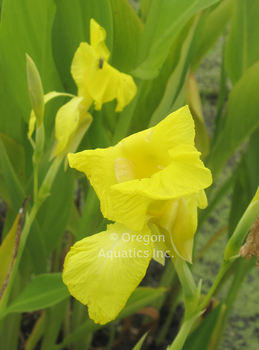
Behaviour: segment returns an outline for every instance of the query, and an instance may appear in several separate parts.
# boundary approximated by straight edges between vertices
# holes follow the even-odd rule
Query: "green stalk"
[[[215,291],[223,277],[228,270],[232,264],[233,261],[224,261],[216,278],[213,284],[208,293],[201,304],[199,306],[197,310],[198,310],[198,312],[203,310],[205,308],[211,297]]]

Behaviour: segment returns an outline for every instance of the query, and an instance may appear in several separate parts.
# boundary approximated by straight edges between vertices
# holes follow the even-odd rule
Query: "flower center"
[[[165,168],[161,165],[158,165],[153,162],[146,162],[142,164],[137,164],[137,165],[131,160],[127,158],[117,158],[115,161],[115,176],[118,182],[119,183],[136,179],[139,179],[151,177],[153,174]]]

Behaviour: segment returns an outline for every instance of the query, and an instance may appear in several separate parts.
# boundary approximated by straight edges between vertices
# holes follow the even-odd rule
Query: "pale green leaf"
[[[240,78],[241,78],[245,71],[255,63],[259,58],[259,47],[258,43],[259,33],[259,2],[256,0],[236,0],[235,3],[234,10],[231,22],[231,27],[227,44],[226,49],[225,64],[227,72],[234,85]]]
[[[151,5],[151,6],[143,33],[141,37],[134,71],[131,73],[135,76],[144,79],[151,79],[157,76],[168,54],[172,44],[176,36],[184,25],[193,15],[217,2],[219,0],[184,0],[180,1],[162,0],[154,0]]]
[[[22,292],[13,302],[8,308],[7,311],[8,313],[19,312],[30,312],[49,307],[69,297],[69,293],[66,286],[63,284],[62,277],[61,273],[55,273],[51,274],[43,274],[35,276],[33,279]]]
[[[247,137],[259,126],[259,101],[258,97],[259,85],[259,61],[258,61],[244,73],[243,77],[239,81],[232,90],[229,96],[228,110],[225,123],[219,132],[219,135],[210,153],[207,165],[211,169],[215,179],[219,174],[225,162],[242,142],[244,142]]]

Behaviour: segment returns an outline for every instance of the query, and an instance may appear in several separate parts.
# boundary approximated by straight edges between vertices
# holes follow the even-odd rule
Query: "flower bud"
[[[26,53],[27,67],[27,79],[29,94],[29,96],[32,108],[34,111],[36,118],[37,128],[39,128],[43,122],[44,110],[44,96],[43,89],[40,76],[36,66],[32,59]]]

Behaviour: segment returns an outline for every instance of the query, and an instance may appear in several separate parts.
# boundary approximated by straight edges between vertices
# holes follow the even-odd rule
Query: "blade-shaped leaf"
[[[259,138],[259,128],[251,136],[246,153],[244,154],[240,163],[237,170],[237,176],[234,187],[232,198],[231,208],[229,222],[229,237],[233,234],[234,230],[249,204],[252,199],[257,188],[259,183],[259,164],[258,160]]]
[[[215,329],[216,328],[221,309],[222,305],[220,303],[218,306],[209,313],[203,321],[190,335],[187,339],[182,349],[185,350],[194,350],[201,349],[205,350],[209,346],[210,340]]]
[[[159,71],[169,52],[171,46],[178,32],[191,17],[198,12],[216,3],[219,0],[184,0],[180,1],[162,0],[154,0],[152,3],[144,30],[140,40],[138,52],[134,71],[131,73],[143,79],[149,79],[153,78],[159,74]]]
[[[140,339],[137,343],[132,350],[140,350],[145,340],[148,333],[147,331]]]
[[[29,198],[27,198],[24,202],[23,206],[20,210],[10,230],[3,241],[0,247],[0,264],[1,268],[0,273],[0,301],[3,296],[6,288],[7,288],[10,277],[12,273],[19,246],[22,229],[22,225],[24,217],[24,211]]]
[[[49,307],[63,300],[69,296],[69,293],[66,286],[63,284],[62,277],[61,273],[54,273],[52,274],[45,274],[37,275],[28,285],[17,298],[13,302],[8,308],[7,311],[8,313],[17,312],[29,312]]]
[[[55,6],[52,0],[25,0],[21,2],[20,0],[8,0],[3,3],[1,15],[0,40],[1,60],[8,88],[18,105],[20,112],[24,120],[28,121],[31,109],[27,87],[26,66],[26,53],[30,55],[34,61],[39,71],[44,89],[47,92],[51,90],[61,91],[62,87],[52,58],[51,41],[51,36],[52,24],[55,12]]]
[[[233,9],[234,5],[234,0],[225,0],[220,3],[207,17],[203,32],[197,49],[197,53],[195,59],[192,69],[195,71],[198,67],[202,59],[209,50],[214,44],[225,28],[227,24],[230,19]]]
[[[38,221],[42,230],[42,234],[48,255],[54,249],[56,245],[59,241],[65,230],[73,201],[74,191],[74,173],[72,169],[68,169],[65,173],[62,167],[58,173],[53,184],[51,191],[51,195],[45,202],[39,212],[37,216]]]
[[[229,102],[227,116],[225,124],[220,131],[216,142],[210,153],[207,165],[212,171],[214,178],[217,177],[221,169],[225,162],[242,142],[259,126],[259,120],[258,116],[259,112],[259,101],[258,97],[259,85],[259,61],[258,61],[244,73],[243,77],[239,81],[234,87],[229,96]]]
[[[245,71],[259,59],[259,48],[258,44],[259,30],[259,23],[258,19],[259,15],[259,2],[256,0],[236,0],[233,15],[231,22],[231,27],[226,48],[225,65],[229,76],[234,84],[241,78]]]
[[[125,73],[129,73],[133,66],[141,33],[143,29],[143,26],[139,18],[135,12],[132,8],[127,0],[110,0],[111,5],[113,17],[113,53],[112,60],[111,64],[117,69]]]

